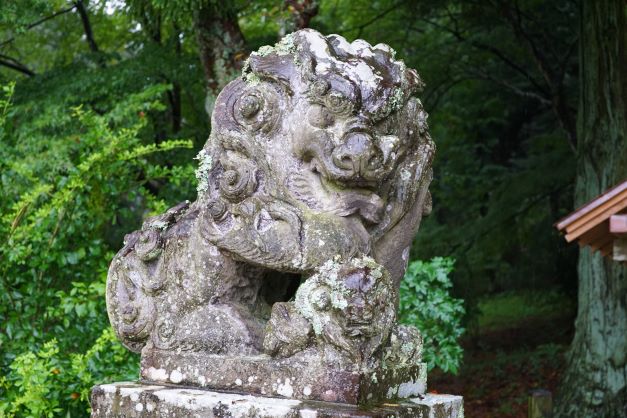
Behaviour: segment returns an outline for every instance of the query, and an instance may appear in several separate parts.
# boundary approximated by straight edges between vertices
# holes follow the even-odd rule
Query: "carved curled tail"
[[[150,335],[154,327],[155,317],[155,309],[153,298],[145,293],[139,285],[132,280],[133,271],[124,271],[114,262],[108,275],[106,294],[108,315],[115,332],[120,341],[131,351],[140,352]]]

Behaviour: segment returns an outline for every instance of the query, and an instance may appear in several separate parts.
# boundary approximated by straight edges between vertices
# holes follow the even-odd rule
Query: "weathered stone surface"
[[[361,39],[350,43],[338,35],[324,36],[314,30],[303,30],[287,36],[273,47],[264,47],[251,55],[241,77],[228,84],[216,99],[210,138],[198,156],[198,196],[195,202],[184,202],[145,222],[141,230],[130,233],[110,266],[106,293],[109,318],[118,337],[131,350],[142,353],[142,380],[225,390],[364,405],[392,401],[425,393],[426,373],[422,358],[422,337],[415,328],[397,325],[398,289],[408,261],[409,248],[423,215],[430,211],[431,162],[435,148],[427,131],[426,114],[416,96],[423,85],[416,71],[407,68],[387,45],[371,45]]]
[[[387,404],[366,410],[344,404],[271,398],[177,387],[154,385],[144,385],[133,383],[116,383],[96,386],[92,392],[92,418],[116,417],[185,418],[189,417],[208,418],[385,418],[463,418],[463,405],[461,396],[427,394],[419,398],[413,398],[399,403]]]
[[[179,354],[152,350],[142,358],[141,374],[144,381],[192,386],[263,395],[355,404],[374,404],[383,402],[387,399],[406,398],[425,393],[427,371],[425,363],[405,365],[396,365],[375,370],[364,370],[355,364],[346,368],[333,368],[325,367],[315,350],[310,349],[288,358],[275,358],[265,355],[232,357],[191,353],[183,353]]]

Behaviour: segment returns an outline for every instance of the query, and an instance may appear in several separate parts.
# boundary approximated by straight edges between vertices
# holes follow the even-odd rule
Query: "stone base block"
[[[141,369],[141,377],[146,383],[169,384],[200,387],[206,389],[249,393],[264,396],[278,396],[294,399],[344,403],[358,405],[382,403],[388,400],[409,398],[423,395],[426,390],[427,368],[425,363],[397,366],[367,371],[355,370],[355,365],[333,368],[323,365],[319,355],[304,352],[287,359],[275,359],[265,355],[232,357],[191,353],[163,352],[156,349],[142,352]]]
[[[364,409],[343,404],[314,401],[305,401],[219,392],[162,385],[151,385],[127,382],[94,386],[91,396],[92,418],[111,418],[115,417],[186,418],[190,417],[207,418],[371,418],[463,418],[463,400],[461,396],[430,394],[396,403],[387,403],[380,406]]]

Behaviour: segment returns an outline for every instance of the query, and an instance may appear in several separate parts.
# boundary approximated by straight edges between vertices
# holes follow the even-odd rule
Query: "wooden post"
[[[627,262],[627,214],[618,214],[610,217],[609,230],[614,236],[613,247],[613,260],[620,262]]]
[[[528,399],[528,418],[550,418],[552,415],[552,411],[553,407],[552,402],[552,395],[550,391],[542,389],[532,390]]]
[[[627,262],[627,238],[623,237],[615,238],[613,244],[613,260],[620,262]]]

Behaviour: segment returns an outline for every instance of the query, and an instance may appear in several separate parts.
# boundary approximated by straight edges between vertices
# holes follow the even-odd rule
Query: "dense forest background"
[[[140,227],[142,219],[195,196],[195,156],[210,134],[209,113],[218,90],[237,75],[250,51],[277,41],[284,34],[305,27],[392,46],[407,65],[417,69],[427,86],[420,97],[429,113],[430,131],[438,147],[432,189],[434,212],[424,220],[411,252],[413,261],[443,256],[454,260],[452,296],[465,300],[464,327],[471,336],[486,310],[484,301],[491,295],[524,294],[548,304],[567,304],[570,316],[577,291],[577,248],[567,246],[551,225],[573,209],[577,160],[577,112],[579,69],[579,2],[572,0],[467,1],[351,0],[219,1],[211,0],[132,0],[126,1],[4,0],[0,7],[0,237],[0,376],[0,399],[11,399],[0,406],[0,414],[42,416],[86,414],[89,387],[99,381],[135,377],[137,360],[114,341],[105,312],[103,292],[108,262],[121,246],[124,234]],[[450,363],[433,364],[444,371],[457,371],[460,351],[452,349]],[[451,262],[438,259],[432,269],[443,271],[445,289]],[[462,329],[438,330],[456,341],[440,343],[454,347]],[[445,295],[444,306],[458,312],[456,302]]]

